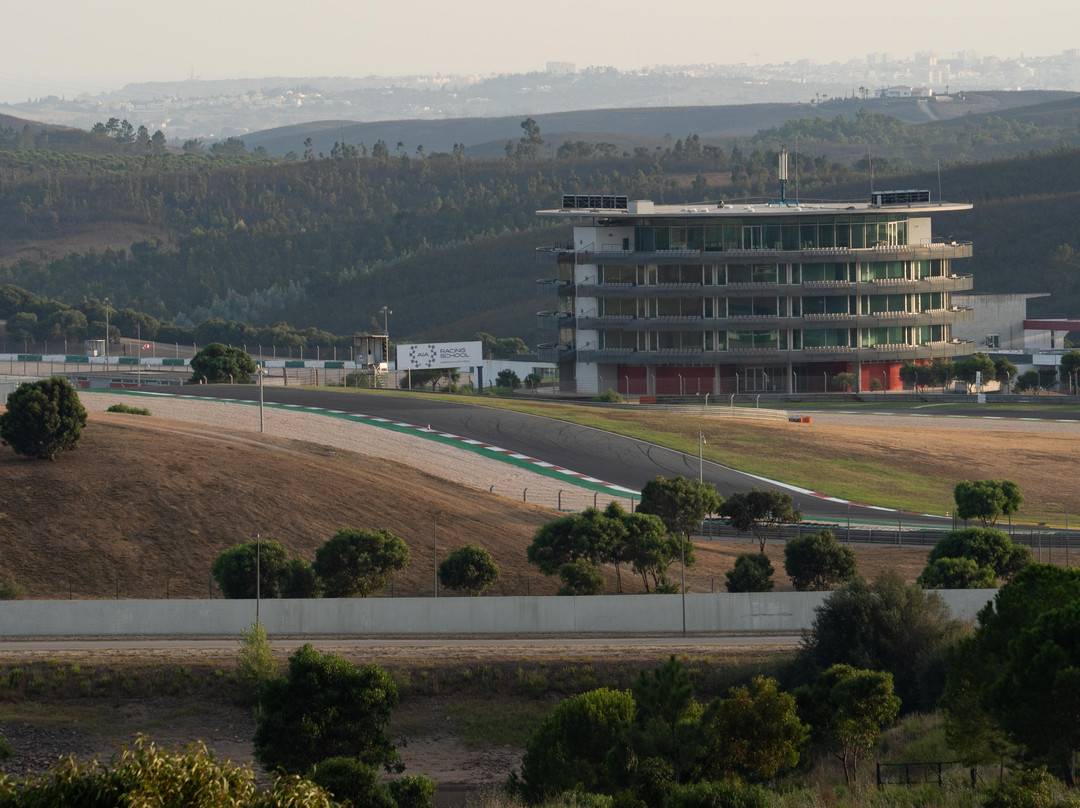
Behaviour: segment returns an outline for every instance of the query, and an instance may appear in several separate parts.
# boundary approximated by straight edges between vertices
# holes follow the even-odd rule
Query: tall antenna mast
[[[782,146],[779,156],[779,178],[780,184],[781,204],[786,205],[786,188],[788,177],[788,155],[786,150],[786,146]]]
[[[941,178],[940,161],[940,157],[937,160],[937,174],[938,182],[939,200],[938,198],[939,203],[943,200],[942,193]]]

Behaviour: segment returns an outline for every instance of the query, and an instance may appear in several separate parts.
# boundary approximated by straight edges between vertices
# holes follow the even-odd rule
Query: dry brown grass
[[[312,560],[315,550],[343,526],[386,527],[403,537],[410,546],[412,565],[395,579],[394,594],[400,597],[430,593],[431,510],[439,508],[439,556],[469,542],[488,548],[502,573],[491,594],[553,594],[558,581],[543,576],[526,562],[525,549],[539,525],[558,517],[556,512],[473,489],[393,462],[288,439],[157,419],[93,412],[79,448],[51,463],[22,459],[7,449],[0,450],[0,475],[6,482],[0,497],[0,576],[13,576],[33,598],[114,598],[185,597],[205,597],[210,589],[210,567],[219,552],[256,536],[281,542],[291,552]],[[724,575],[738,554],[757,549],[750,543],[705,542],[697,546],[697,563],[686,575],[690,591],[724,591]],[[887,564],[913,579],[924,563],[925,549],[858,548],[860,567],[868,576]],[[780,589],[789,588],[782,570],[782,547],[769,546]],[[642,583],[624,570],[624,592],[643,592]],[[615,591],[614,575],[610,572],[608,591]]]

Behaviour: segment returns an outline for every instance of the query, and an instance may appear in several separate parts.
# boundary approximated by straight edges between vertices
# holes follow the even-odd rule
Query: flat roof
[[[673,205],[653,203],[647,200],[630,200],[628,209],[586,208],[536,210],[537,216],[579,219],[601,218],[610,220],[652,218],[726,218],[802,216],[854,213],[861,214],[892,213],[923,214],[971,210],[972,203],[940,202],[876,205],[866,201],[831,201],[797,202],[787,201],[682,203]]]

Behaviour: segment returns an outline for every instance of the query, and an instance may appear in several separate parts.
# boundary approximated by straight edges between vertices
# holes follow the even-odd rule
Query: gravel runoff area
[[[572,477],[560,479],[537,473],[514,463],[424,437],[424,425],[417,425],[417,435],[354,420],[313,412],[267,406],[264,410],[264,433],[399,462],[429,474],[470,487],[543,507],[579,511],[595,504],[603,509],[613,499],[629,510],[631,506],[629,496],[607,493],[582,486]],[[258,405],[193,399],[81,391],[81,400],[88,411],[103,411],[116,403],[149,408],[153,417],[208,425],[233,430],[259,432]]]

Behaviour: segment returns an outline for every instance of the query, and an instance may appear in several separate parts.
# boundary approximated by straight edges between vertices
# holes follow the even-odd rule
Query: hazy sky
[[[1005,57],[1054,54],[1080,46],[1080,9],[1073,0],[910,0],[880,4],[865,0],[775,0],[770,3],[721,0],[678,2],[555,0],[528,3],[461,0],[445,3],[356,0],[273,0],[170,4],[143,0],[32,0],[5,4],[0,31],[0,101],[24,101],[27,97],[107,91],[135,81],[270,76],[345,76],[541,71],[549,60],[630,69],[659,64],[784,62],[807,58],[826,63],[883,51],[907,56],[922,50],[948,55],[965,49]]]

